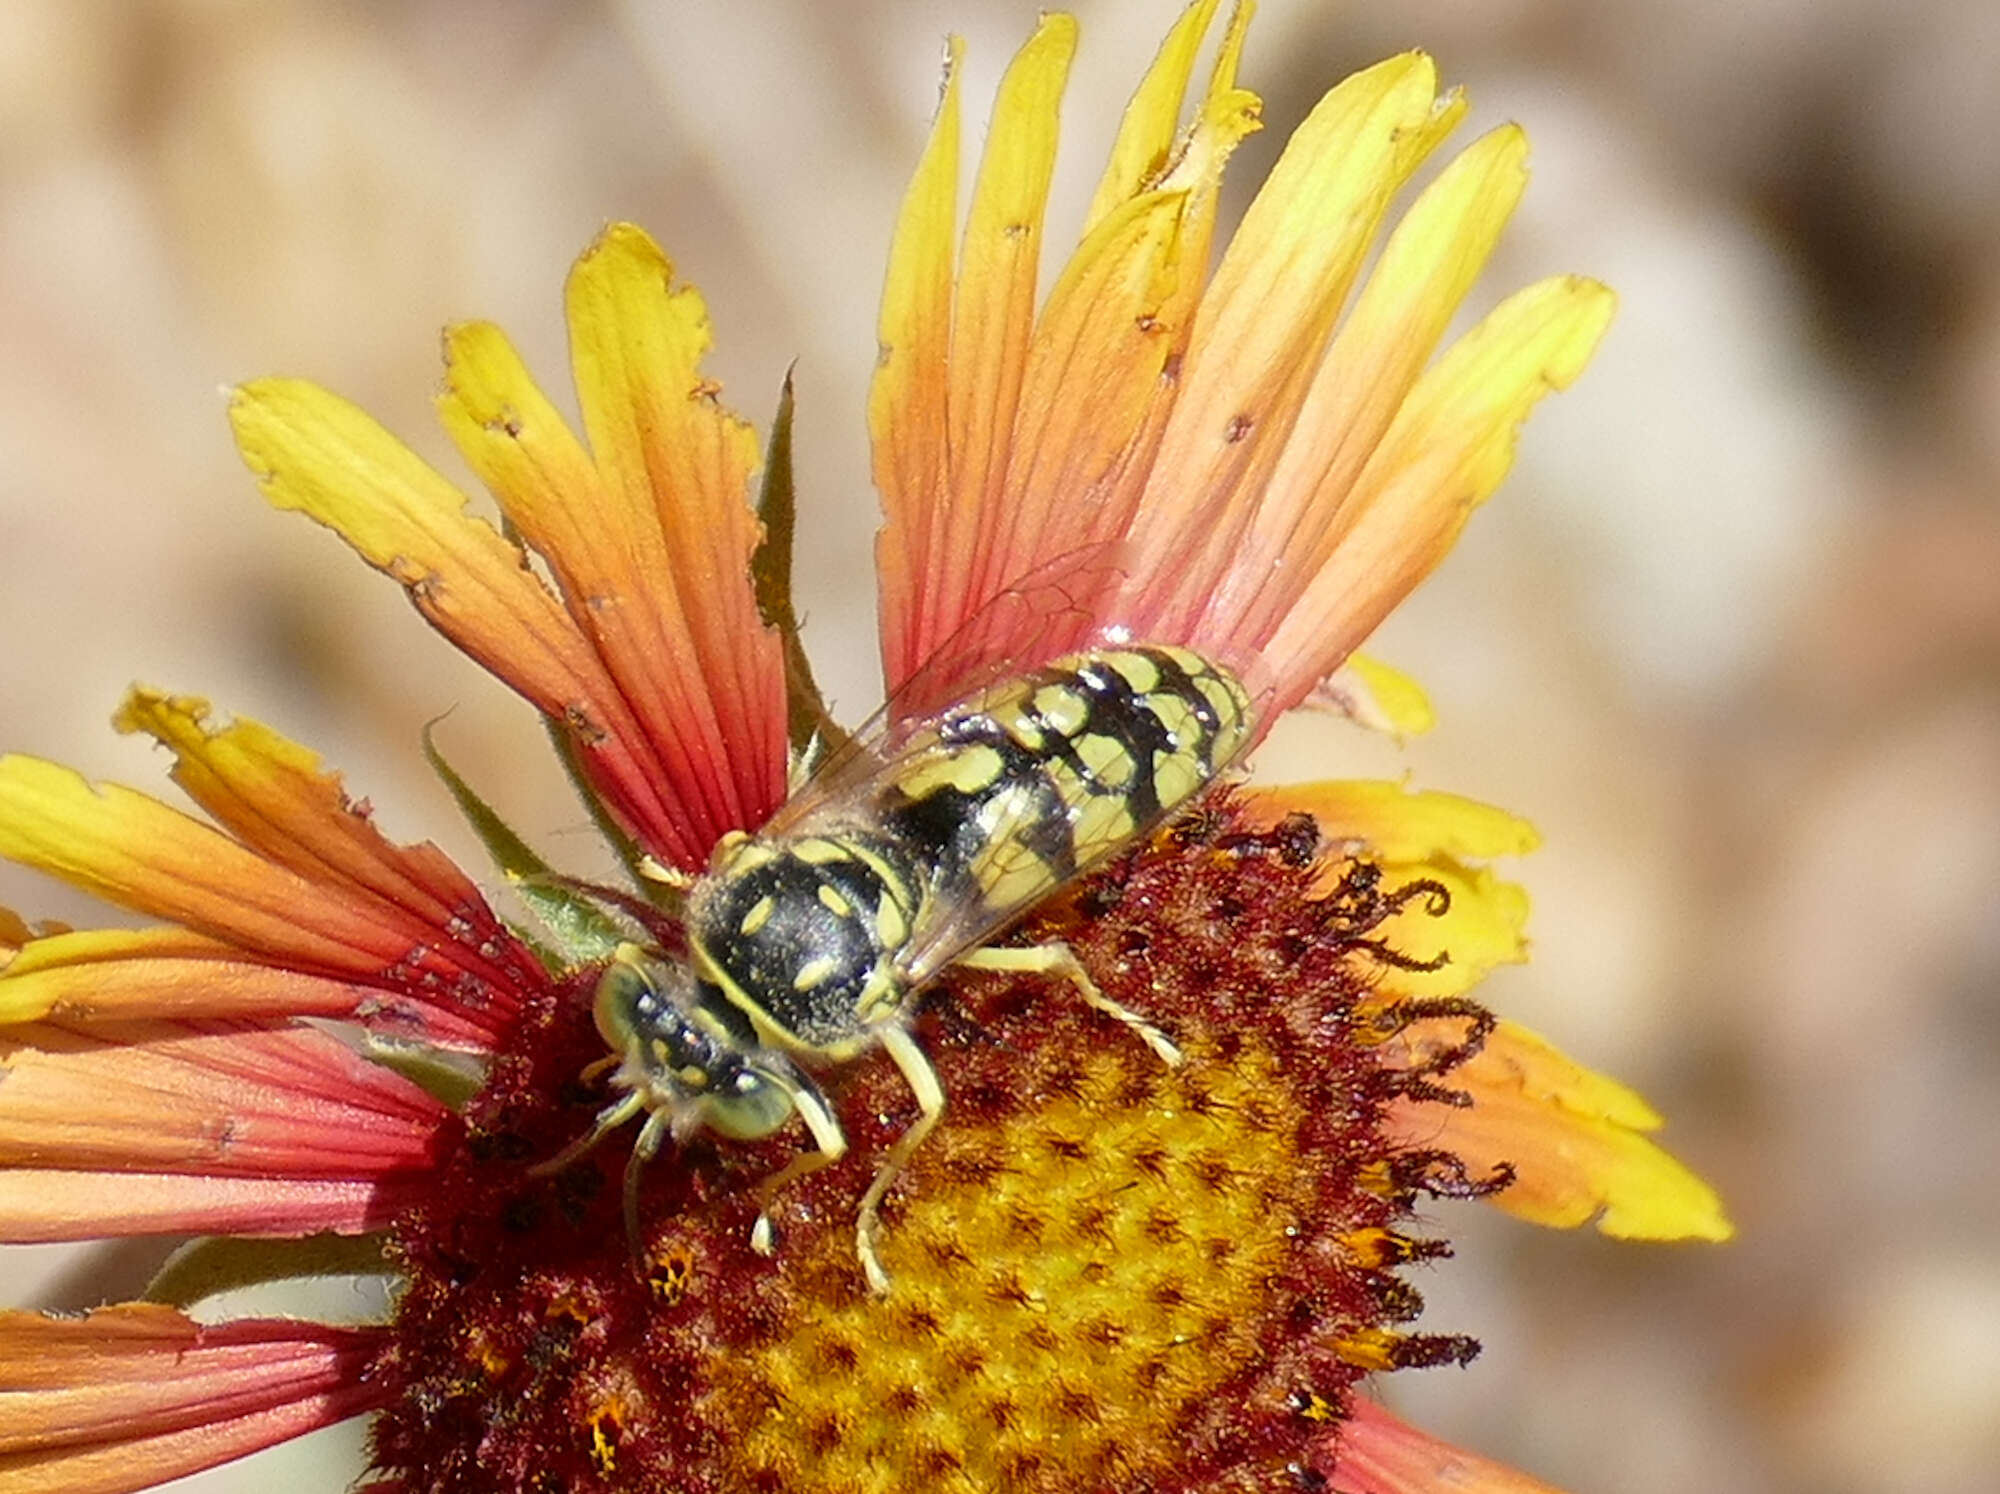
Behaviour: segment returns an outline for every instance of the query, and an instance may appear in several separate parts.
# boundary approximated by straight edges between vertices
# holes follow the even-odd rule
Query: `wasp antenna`
[[[671,1120],[671,1113],[667,1108],[653,1111],[640,1131],[627,1162],[623,1188],[623,1215],[627,1241],[634,1273],[644,1278],[644,1261],[639,1220],[639,1192],[644,1170],[656,1155]]]
[[[527,1169],[528,1176],[539,1178],[553,1175],[564,1170],[597,1146],[605,1137],[635,1116],[644,1105],[644,1097],[636,1091],[622,1097],[599,1114],[591,1130],[578,1137],[554,1156]]]

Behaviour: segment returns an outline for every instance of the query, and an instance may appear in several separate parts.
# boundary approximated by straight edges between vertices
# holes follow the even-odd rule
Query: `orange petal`
[[[1726,1240],[1735,1233],[1714,1190],[1645,1135],[1661,1126],[1661,1118],[1631,1089],[1578,1065],[1529,1030],[1503,1020],[1475,1056],[1449,1072],[1443,1082],[1472,1096],[1469,1108],[1397,1101],[1388,1120],[1391,1134],[1408,1145],[1441,1148],[1457,1154],[1477,1176],[1506,1164],[1515,1169],[1515,1182],[1491,1199],[1502,1210],[1537,1224],[1569,1229],[1594,1220],[1600,1232],[1616,1238]],[[1426,1035],[1414,1029],[1403,1038],[1419,1057]]]
[[[134,790],[93,784],[53,764],[22,757],[0,758],[0,853],[120,905],[182,924],[253,958],[368,989],[357,1009],[371,1024],[442,1041],[487,1045],[509,1024],[523,994],[541,988],[543,977],[531,957],[503,928],[471,885],[434,848],[399,849],[380,839],[309,753],[253,722],[210,732],[200,702],[136,694],[123,723],[153,731],[179,750],[181,774],[225,818],[288,865]]]
[[[434,1192],[435,1180],[426,1173],[373,1180],[215,1177],[200,1175],[34,1169],[0,1169],[0,1239],[8,1243],[52,1243],[147,1235],[220,1235],[295,1238],[323,1232],[355,1234],[387,1228],[399,1215]]]
[[[1299,699],[1353,650],[1446,554],[1470,513],[1494,491],[1511,464],[1521,425],[1543,395],[1566,386],[1581,372],[1608,326],[1616,301],[1607,288],[1577,276],[1539,282],[1510,298],[1450,349],[1417,383],[1364,468],[1348,501],[1348,525],[1301,599],[1268,642],[1266,653],[1286,686],[1276,698],[1279,709]]]
[[[0,1489],[14,1494],[113,1494],[154,1486],[387,1404],[389,1389],[367,1372],[384,1345],[383,1329],[326,1327],[289,1320],[253,1319],[206,1327],[167,1308],[135,1303],[99,1309],[77,1320],[16,1311],[0,1313]]]
[[[114,720],[117,730],[149,734],[175,754],[174,780],[190,797],[249,848],[350,901],[413,943],[430,940],[449,947],[458,971],[504,989],[520,989],[531,958],[488,908],[476,886],[434,844],[393,845],[374,828],[367,807],[348,798],[339,775],[325,770],[319,756],[249,717],[215,725],[206,701],[136,687]],[[528,974],[529,989],[540,982]]]
[[[104,1026],[88,1032],[47,1025],[8,1028],[0,1041],[0,1179],[6,1183],[0,1233],[9,1239],[86,1238],[159,1229],[161,1209],[171,1210],[174,1229],[242,1228],[293,1230],[304,1212],[309,1228],[360,1228],[382,1221],[411,1183],[430,1174],[445,1108],[416,1085],[363,1059],[327,1035],[307,1029],[204,1031],[170,1023]],[[146,1184],[173,1174],[203,1184],[234,1180],[248,1185],[207,1191]]]
[[[572,365],[584,427],[608,502],[571,520],[606,525],[608,533],[565,559],[594,565],[580,582],[619,588],[575,599],[591,609],[630,613],[600,637],[607,664],[668,775],[665,787],[687,812],[702,855],[728,830],[755,828],[784,800],[788,753],[781,641],[761,620],[750,575],[750,558],[761,538],[748,487],[761,458],[753,429],[718,403],[719,389],[700,370],[713,341],[705,305],[695,289],[673,283],[673,265],[642,229],[614,223],[577,262],[566,286]]]
[[[457,646],[565,728],[601,794],[635,834],[662,854],[692,865],[706,858],[655,787],[661,775],[625,702],[560,604],[529,568],[523,551],[485,522],[463,512],[467,497],[358,408],[317,386],[297,379],[272,378],[249,383],[234,392],[229,412],[240,452],[274,507],[299,511],[338,533],[369,563],[403,584],[417,610]]]
[[[1048,13],[1009,66],[998,92],[962,241],[949,366],[949,487],[954,518],[980,533],[995,518],[1012,452],[1011,440],[1035,314],[1043,219],[1058,137],[1058,109],[1076,42],[1076,21],[1068,15]],[[994,558],[982,543],[960,542],[931,554],[924,632],[939,640],[954,630],[951,619],[1005,583],[986,579],[984,563]]]
[[[1399,1420],[1376,1403],[1358,1395],[1352,1400],[1349,1417],[1338,1424],[1332,1438],[1332,1486],[1348,1494],[1560,1494],[1551,1486],[1515,1470],[1437,1440]]]
[[[949,477],[947,423],[960,126],[958,77],[963,44],[955,37],[950,42],[941,101],[929,140],[904,199],[892,241],[878,325],[878,356],[868,401],[874,477],[886,517],[877,546],[883,660],[891,689],[905,681],[927,654],[919,637],[931,547],[944,520]]]

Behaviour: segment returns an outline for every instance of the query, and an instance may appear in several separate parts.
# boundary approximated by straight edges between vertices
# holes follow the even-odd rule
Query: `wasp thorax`
[[[689,941],[697,972],[771,1044],[808,1055],[839,1059],[854,1052],[870,1023],[893,1016],[905,993],[894,959],[918,918],[924,883],[895,845],[879,836],[857,831],[780,841],[742,840],[725,847],[691,899]]]

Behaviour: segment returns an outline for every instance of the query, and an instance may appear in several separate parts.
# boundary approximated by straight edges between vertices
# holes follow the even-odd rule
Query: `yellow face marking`
[[[1128,747],[1115,737],[1099,733],[1086,733],[1073,742],[1074,751],[1093,780],[1101,787],[1114,790],[1124,788],[1135,776],[1136,764]]]
[[[875,920],[875,932],[877,940],[884,949],[891,950],[900,947],[909,934],[909,924],[901,907],[889,891],[885,888],[878,902]]]
[[[1143,654],[1132,652],[1116,652],[1103,655],[1103,662],[1123,678],[1135,694],[1146,695],[1158,687],[1161,672],[1154,661]]]
[[[1181,697],[1167,692],[1159,692],[1146,697],[1144,703],[1167,731],[1177,748],[1186,749],[1199,743],[1203,735],[1202,727],[1194,707]]]
[[[822,955],[811,960],[800,967],[793,981],[794,989],[802,993],[812,990],[827,979],[838,966],[835,957]]]
[[[998,750],[985,744],[939,750],[914,761],[910,770],[895,780],[897,788],[912,801],[921,801],[947,789],[970,795],[990,787],[1003,774],[1004,762]]]
[[[1203,787],[1205,777],[1198,762],[1189,755],[1161,751],[1154,755],[1154,777],[1157,800],[1163,809],[1179,805]]]
[[[1087,721],[1089,712],[1087,699],[1075,689],[1059,684],[1044,685],[1035,694],[1032,707],[1048,728],[1063,737],[1074,736]]]
[[[708,1077],[705,1071],[696,1065],[686,1065],[677,1070],[677,1076],[684,1085],[691,1089],[702,1089],[707,1087]]]
[[[1072,827],[1072,839],[1080,861],[1088,861],[1098,848],[1121,843],[1133,835],[1137,828],[1125,798],[1114,795],[1095,797],[1083,806]]]
[[[767,923],[775,908],[775,901],[772,896],[766,895],[747,910],[739,925],[739,933],[747,937],[755,934]]]
[[[835,888],[827,884],[820,884],[817,890],[817,900],[826,908],[838,917],[845,918],[853,917],[854,905]]]

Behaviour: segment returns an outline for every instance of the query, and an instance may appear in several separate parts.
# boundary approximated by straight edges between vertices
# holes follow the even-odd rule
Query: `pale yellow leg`
[[[790,1181],[829,1165],[841,1158],[847,1149],[847,1141],[836,1119],[814,1088],[808,1088],[771,1073],[769,1078],[785,1088],[795,1108],[807,1126],[815,1143],[815,1150],[798,1154],[781,1170],[762,1181],[758,1187],[760,1210],[752,1229],[751,1244],[758,1253],[768,1256],[774,1252],[774,1235],[770,1212],[773,1197]]]
[[[645,879],[674,891],[683,893],[692,887],[695,879],[690,873],[662,862],[648,854],[641,857],[637,865],[638,872]]]
[[[988,970],[1046,974],[1068,980],[1087,1004],[1133,1029],[1168,1067],[1178,1067],[1183,1060],[1180,1051],[1163,1032],[1139,1015],[1108,997],[1099,989],[1067,944],[1057,942],[1027,947],[979,947],[960,957],[956,963],[968,967]]]
[[[882,1028],[882,1044],[902,1074],[919,1106],[919,1116],[895,1142],[863,1198],[857,1218],[857,1253],[870,1289],[877,1295],[886,1295],[891,1282],[879,1259],[876,1242],[880,1226],[879,1210],[886,1193],[917,1148],[936,1125],[945,1108],[945,1093],[926,1055],[912,1035],[898,1025]]]

